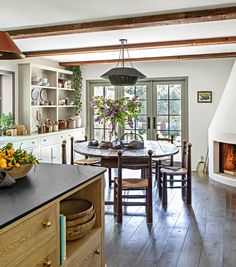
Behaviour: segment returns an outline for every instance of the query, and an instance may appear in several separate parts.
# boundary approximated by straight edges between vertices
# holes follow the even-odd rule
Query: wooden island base
[[[66,259],[62,266],[79,267],[105,267],[104,258],[104,197],[103,193],[104,189],[104,178],[103,176],[104,168],[99,168],[101,173],[85,181],[85,180],[75,188],[68,190],[59,196],[19,219],[14,219],[14,222],[9,223],[0,229],[0,266],[14,267],[17,266],[27,267],[38,266],[60,266],[60,225],[59,221],[60,211],[60,204],[62,200],[73,198],[81,198],[90,200],[95,207],[96,213],[96,221],[91,231],[85,236],[78,240],[66,242]],[[76,168],[76,166],[65,166],[67,167]],[[91,173],[91,166],[87,168]],[[83,173],[87,170],[83,168]]]

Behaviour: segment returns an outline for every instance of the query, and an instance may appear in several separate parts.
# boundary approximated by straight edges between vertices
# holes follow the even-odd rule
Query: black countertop
[[[0,188],[0,229],[31,212],[75,188],[105,172],[106,169],[101,167],[68,165],[53,164],[41,163],[36,167],[36,171],[34,173],[33,167],[27,177],[17,180],[16,184],[10,187],[6,187]]]

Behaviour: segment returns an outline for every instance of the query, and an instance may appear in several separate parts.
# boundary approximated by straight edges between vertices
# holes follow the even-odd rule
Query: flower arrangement
[[[133,127],[134,123],[134,119],[139,115],[141,111],[142,105],[138,100],[137,95],[131,98],[125,97],[115,100],[101,96],[96,96],[91,100],[90,105],[94,110],[96,116],[94,120],[95,122],[108,124],[112,125],[111,126],[110,140],[113,134],[117,137],[117,124],[123,127],[128,126]]]
[[[35,165],[39,162],[38,161],[35,156],[31,153],[28,153],[27,151],[20,148],[16,150],[15,151],[12,143],[8,143],[7,145],[0,149],[0,169],[7,170],[11,170],[15,168],[19,168],[24,165],[29,164]]]

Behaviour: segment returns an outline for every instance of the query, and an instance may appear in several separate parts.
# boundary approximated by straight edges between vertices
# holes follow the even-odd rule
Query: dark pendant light
[[[16,45],[11,38],[8,33],[0,31],[0,60],[7,60],[16,59],[20,59],[25,57],[24,55]]]
[[[121,45],[119,60],[116,67],[111,69],[102,75],[100,76],[105,79],[109,79],[109,80],[112,85],[119,86],[125,86],[134,85],[137,83],[138,79],[142,79],[146,78],[146,76],[133,67],[133,66],[129,57],[129,54],[127,46],[127,39],[120,39]],[[125,67],[125,63],[124,54],[126,48],[131,67]],[[119,64],[121,65],[119,68]]]

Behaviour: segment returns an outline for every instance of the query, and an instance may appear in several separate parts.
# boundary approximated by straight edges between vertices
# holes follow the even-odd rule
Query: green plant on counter
[[[67,69],[73,72],[74,88],[74,103],[76,107],[76,115],[79,115],[81,111],[82,107],[82,99],[81,101],[82,95],[82,73],[80,67],[81,66],[70,66],[72,67],[68,67]]]
[[[14,117],[13,117],[12,113],[9,112],[8,114],[2,113],[0,113],[0,126],[2,129],[4,131],[12,127],[13,121],[14,121]]]

